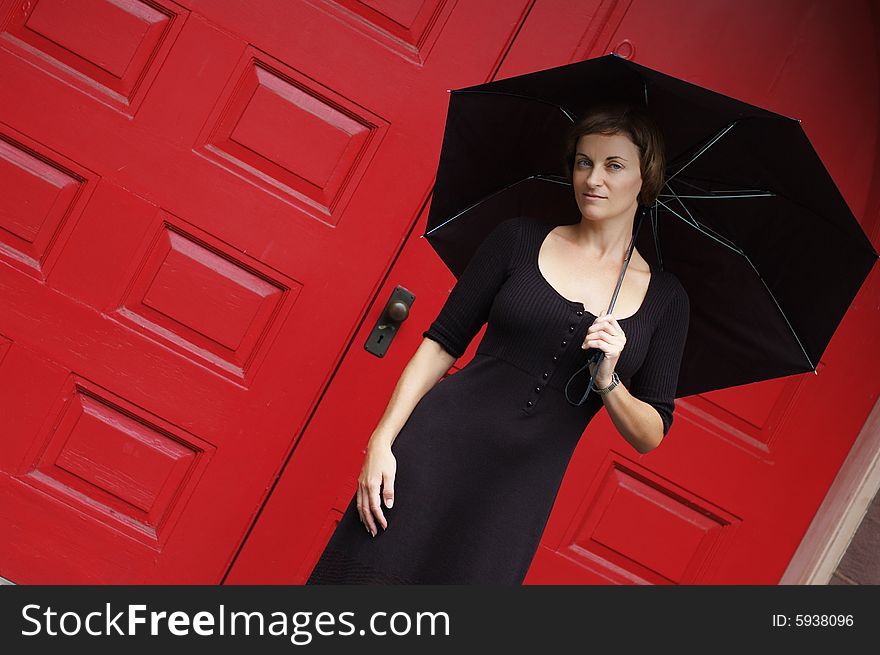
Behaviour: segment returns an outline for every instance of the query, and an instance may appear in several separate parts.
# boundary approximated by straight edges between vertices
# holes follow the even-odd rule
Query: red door
[[[876,63],[876,26],[864,3],[829,9],[819,2],[796,6],[631,2],[366,2],[347,0],[84,3],[3,1],[0,5],[0,208],[0,528],[0,575],[17,582],[302,582],[352,493],[362,449],[402,370],[454,281],[418,234],[422,232],[447,102],[446,90],[619,50],[635,60],[801,119],[855,213],[878,243],[877,70],[852,61]],[[877,276],[872,274],[820,364],[820,372],[679,401],[675,431],[660,449],[640,457],[617,436],[601,412],[576,451],[527,582],[777,582],[877,396],[877,342]],[[383,359],[362,348],[392,289],[400,283],[418,295],[411,313]]]
[[[222,580],[270,490],[315,410],[353,345],[367,309],[428,195],[441,139],[449,80],[466,70],[476,82],[490,77],[525,14],[527,0],[500,3],[444,2],[363,3],[356,0],[242,3],[237,0],[86,2],[2,0],[0,11],[0,405],[0,575],[18,583],[210,583]]]
[[[880,393],[880,343],[873,336],[880,332],[880,273],[873,271],[818,366],[817,372],[687,398],[677,402],[676,422],[665,444],[649,454],[639,455],[616,432],[603,410],[584,433],[570,466],[526,583],[767,583],[778,582]],[[535,3],[496,75],[506,77],[616,51],[644,64],[802,120],[820,156],[875,244],[880,240],[880,164],[876,150],[880,111],[877,84],[878,19],[867,2],[833,6],[820,2],[790,4],[661,2],[576,2],[540,0]],[[423,212],[360,328],[226,581],[238,583],[304,582],[353,492],[365,442],[382,414],[398,377],[455,280],[421,238],[427,215]],[[401,283],[419,296],[412,313],[383,361],[368,355],[361,347],[393,288]],[[484,70],[451,72],[447,86],[465,86],[481,81]],[[470,360],[482,335],[481,330],[458,365]]]

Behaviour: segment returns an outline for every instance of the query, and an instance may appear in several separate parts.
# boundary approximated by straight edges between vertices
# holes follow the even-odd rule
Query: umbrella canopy
[[[645,105],[664,133],[667,163],[665,185],[635,239],[635,247],[654,267],[676,274],[690,298],[691,316],[676,396],[685,396],[813,370],[878,256],[796,119],[777,114],[612,55],[452,91],[427,229],[424,235],[457,278],[482,240],[501,220],[518,215],[533,216],[554,224],[572,224],[582,219],[563,159],[564,135],[581,114],[597,104],[620,101]]]

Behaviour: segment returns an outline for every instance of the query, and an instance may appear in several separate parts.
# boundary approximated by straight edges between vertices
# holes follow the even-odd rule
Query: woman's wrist
[[[601,389],[607,388],[613,381],[613,379],[610,375],[607,379],[599,378],[594,379],[594,387]]]
[[[596,378],[594,381],[594,389],[601,394],[608,393],[613,390],[613,388],[619,384],[619,379],[615,371],[607,380],[602,378]],[[610,390],[609,387],[612,387]]]
[[[393,442],[393,437],[386,433],[379,432],[373,434],[368,441],[365,451],[378,448],[390,448]]]

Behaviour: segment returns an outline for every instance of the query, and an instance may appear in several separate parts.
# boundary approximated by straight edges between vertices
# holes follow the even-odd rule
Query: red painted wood
[[[0,6],[0,185],[4,190],[0,220],[0,414],[5,419],[0,451],[0,574],[16,582],[211,583],[222,580],[270,490],[305,428],[351,344],[375,293],[431,189],[450,85],[477,83],[492,75],[528,4],[525,0],[493,7],[440,0],[372,8],[358,2],[175,2],[160,0],[140,10],[113,2],[86,3],[73,14],[59,0],[24,3],[4,0]],[[302,529],[315,534],[327,503],[313,506],[316,518]],[[372,361],[391,379],[391,358]],[[313,467],[310,480],[330,477]]]

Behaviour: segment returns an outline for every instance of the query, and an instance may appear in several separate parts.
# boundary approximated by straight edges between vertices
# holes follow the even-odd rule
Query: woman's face
[[[634,217],[638,204],[638,195],[641,189],[642,181],[638,148],[626,135],[587,134],[579,138],[575,152],[572,183],[578,205],[584,218],[598,220],[623,216]],[[598,197],[589,197],[589,193]]]

